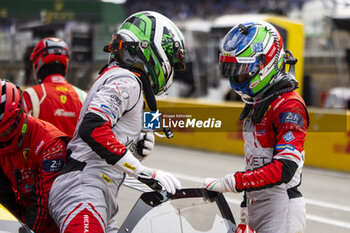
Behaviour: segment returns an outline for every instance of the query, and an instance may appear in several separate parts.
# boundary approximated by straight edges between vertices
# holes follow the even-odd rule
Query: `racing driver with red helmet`
[[[39,84],[25,90],[23,96],[26,103],[29,114],[37,118],[50,122],[60,130],[68,135],[72,137],[77,123],[81,107],[86,95],[84,91],[67,82],[65,78],[67,71],[67,67],[69,59],[69,51],[66,42],[59,38],[49,37],[41,40],[34,48],[30,58],[33,65],[34,78]]]
[[[66,157],[66,145],[68,141],[68,137],[51,124],[28,115],[24,106],[21,90],[11,82],[0,80],[1,85],[0,90],[0,167],[0,202],[19,219],[30,227],[35,232],[58,232],[57,226],[51,218],[48,209],[48,195],[53,182],[65,163]]]

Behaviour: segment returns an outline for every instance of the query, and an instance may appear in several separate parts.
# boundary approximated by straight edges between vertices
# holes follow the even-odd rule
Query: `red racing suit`
[[[37,118],[50,122],[60,130],[71,137],[73,136],[78,119],[81,107],[86,95],[84,91],[68,83],[62,75],[58,74],[54,74],[45,78],[41,84],[32,87],[25,90],[23,96],[26,103],[29,114],[30,114]]]
[[[259,123],[253,123],[250,116],[244,120],[244,130],[243,134],[245,142],[246,172],[235,172],[236,191],[246,191],[246,203],[248,206],[247,224],[258,232],[302,232],[305,222],[305,204],[301,194],[297,188],[301,183],[301,174],[304,161],[304,142],[309,123],[308,113],[303,99],[294,91],[284,93],[273,100],[265,114]]]
[[[66,161],[66,145],[69,138],[64,134],[52,125],[44,121],[28,116],[27,129],[21,147],[11,152],[0,150],[0,163],[1,167],[0,172],[0,202],[31,228],[35,233],[54,232],[59,232],[57,226],[51,218],[48,211],[48,198],[50,189],[54,180],[59,173]]]

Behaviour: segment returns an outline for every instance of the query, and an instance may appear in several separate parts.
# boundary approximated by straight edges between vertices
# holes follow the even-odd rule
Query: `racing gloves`
[[[181,184],[179,180],[169,173],[154,169],[143,166],[132,154],[128,149],[126,153],[114,166],[118,169],[121,169],[129,175],[136,178],[140,181],[144,183],[154,190],[159,191],[162,187],[168,192],[175,195],[176,190],[181,189]]]
[[[162,188],[158,185],[160,184],[163,186],[166,191],[175,195],[176,189],[181,189],[181,185],[180,181],[175,178],[172,174],[161,171],[160,170],[152,169],[144,167],[144,169],[140,175],[138,176],[138,180],[139,180],[147,185],[153,189],[158,191]]]
[[[226,175],[224,178],[218,179],[210,178],[206,178],[203,183],[203,188],[204,188],[210,191],[214,191],[222,193],[225,192],[230,192],[239,193],[236,189],[236,183],[234,175],[236,173],[234,173]],[[247,218],[247,207],[241,207],[240,210],[240,222],[237,227],[235,233],[257,233],[253,229],[246,224]]]
[[[210,191],[214,191],[222,193],[225,192],[230,192],[239,193],[236,189],[236,183],[234,175],[234,173],[226,175],[224,178],[218,179],[210,178],[206,178],[203,183],[203,188],[204,188]],[[247,225],[247,207],[241,207],[240,210],[240,222],[237,227],[235,233],[257,233],[252,228]]]
[[[155,142],[155,138],[153,132],[142,132],[139,137],[139,139],[136,145],[136,148],[138,159],[142,161],[145,158],[150,155],[154,147]]]
[[[203,188],[204,188],[210,191],[214,191],[222,193],[225,192],[231,192],[238,193],[238,191],[236,189],[236,184],[235,180],[234,173],[226,175],[224,178],[219,179],[211,178],[206,178],[203,183]]]

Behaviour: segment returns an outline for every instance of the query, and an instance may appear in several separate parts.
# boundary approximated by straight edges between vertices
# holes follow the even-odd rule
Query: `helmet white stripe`
[[[120,29],[118,32],[118,34],[120,34],[124,36],[126,36],[130,38],[134,41],[139,41],[139,40],[136,35],[135,36],[132,32],[131,34],[130,31],[125,29]]]
[[[157,21],[156,26],[154,38],[154,43],[157,44],[161,45],[162,43],[162,38],[164,27],[165,26],[162,21]],[[170,73],[170,64],[168,60],[166,55],[164,50],[162,49],[158,49],[158,53],[163,60],[164,64],[161,64],[162,68],[163,68],[164,78],[166,78]]]
[[[1,121],[2,121],[4,114],[5,110],[6,98],[6,82],[2,80],[1,82],[1,86],[2,90],[5,90],[2,93],[1,99],[0,102],[0,109],[4,111],[2,113],[1,111],[0,120]]]
[[[268,33],[267,32],[268,37],[267,35],[265,39],[267,38],[269,39],[267,44],[268,45],[264,47],[264,49],[263,53],[266,54],[268,53],[271,48],[271,46],[272,46],[274,42],[274,38]]]
[[[271,60],[268,65],[267,65],[259,72],[263,74],[264,75],[260,75],[260,79],[261,81],[266,78],[275,67],[274,64],[274,59],[271,59]]]
[[[270,45],[271,47],[271,37],[269,33],[266,33],[266,35],[263,42],[263,47],[265,51],[264,51],[266,54],[266,50]]]
[[[6,99],[6,93],[4,93],[1,97],[1,104],[4,103],[5,103]]]

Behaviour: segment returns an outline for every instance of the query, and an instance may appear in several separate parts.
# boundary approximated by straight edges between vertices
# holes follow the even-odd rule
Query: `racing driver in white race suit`
[[[117,232],[118,228],[114,218],[118,210],[116,198],[119,189],[127,174],[140,180],[155,189],[162,187],[167,191],[173,194],[182,187],[180,183],[172,174],[143,166],[139,160],[153,149],[154,139],[153,133],[141,134],[143,109],[144,105],[143,94],[150,109],[156,111],[156,103],[155,96],[164,93],[171,83],[174,71],[185,68],[184,61],[185,52],[183,36],[174,23],[164,16],[158,13],[149,11],[136,13],[128,17],[123,23],[117,33],[113,35],[111,43],[103,49],[110,54],[109,64],[100,71],[100,75],[90,90],[83,105],[75,133],[67,148],[67,164],[55,181],[50,192],[49,207],[51,216],[58,225],[61,233],[94,232]]]
[[[297,61],[289,50],[284,49],[282,38],[277,30],[271,24],[264,22],[248,22],[237,25],[228,32],[222,42],[219,67],[221,74],[228,78],[232,87],[242,98],[246,105],[240,117],[244,122],[243,131],[246,166],[245,171],[239,171],[228,175],[221,179],[206,178],[203,186],[209,190],[221,192],[245,192],[244,199],[241,205],[241,221],[236,232],[246,232],[247,225],[259,233],[295,233],[304,231],[306,214],[304,199],[297,187],[301,184],[301,174],[304,161],[304,142],[309,122],[308,113],[304,101],[295,90],[298,84],[294,76],[294,65]],[[287,66],[291,67],[287,71]]]

